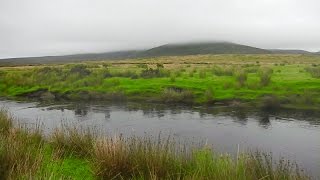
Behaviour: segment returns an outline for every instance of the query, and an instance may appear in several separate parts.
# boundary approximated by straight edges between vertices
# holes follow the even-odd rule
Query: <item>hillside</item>
[[[136,57],[136,55],[140,53],[140,51],[136,50],[132,50],[134,51],[122,51],[103,53],[82,54],[67,55],[57,56],[31,57],[15,58],[4,59],[0,59],[0,64],[3,65],[28,64],[33,64],[54,63],[58,63],[75,62],[93,60],[97,60],[118,59],[124,59]]]
[[[200,43],[178,44],[168,44],[161,46],[153,48],[144,52],[143,51],[143,56],[166,56],[187,55],[208,54],[270,54],[271,52],[267,50],[262,49],[243,45],[233,43],[223,42],[211,42],[209,43]]]
[[[316,54],[320,55],[320,52],[316,53],[312,53],[307,51],[301,50],[294,50],[272,49],[268,50],[244,45],[227,42],[205,42],[201,43],[196,43],[174,44],[168,44],[156,47],[146,50],[140,50],[122,51],[102,53],[80,54],[57,56],[31,57],[19,58],[4,59],[0,59],[0,66],[17,65],[39,64],[60,63],[64,63],[84,61],[97,60],[113,60],[120,59],[141,58],[146,57],[169,56],[198,55],[203,54]]]
[[[312,54],[311,52],[303,50],[293,49],[270,49],[268,50],[276,54]]]

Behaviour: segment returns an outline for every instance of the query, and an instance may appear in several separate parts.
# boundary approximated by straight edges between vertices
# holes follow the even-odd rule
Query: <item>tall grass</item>
[[[271,77],[273,72],[273,70],[269,68],[265,68],[259,71],[260,83],[261,86],[265,86],[269,85],[271,81]]]
[[[178,88],[172,87],[174,88],[168,88],[164,89],[160,97],[161,101],[168,103],[192,103],[193,101],[194,96],[192,92],[193,91]]]
[[[189,150],[184,146],[177,144],[175,140],[169,139],[163,140],[159,139],[158,141],[147,137],[142,138],[136,137],[121,137],[106,138],[95,143],[94,164],[95,174],[102,179],[193,179],[231,179],[244,180],[265,179],[269,180],[284,179],[308,179],[308,177],[297,167],[295,163],[281,159],[278,161],[273,161],[271,155],[266,153],[256,152],[248,154],[239,154],[235,160],[228,155],[222,155],[214,153],[211,148],[206,146],[199,148]]]
[[[309,73],[310,73],[313,78],[320,78],[320,67],[308,67],[304,69]]]
[[[52,134],[49,139],[49,141],[53,148],[55,153],[59,156],[72,155],[79,157],[89,157],[93,148],[93,144],[95,137],[94,133],[88,129],[82,130],[84,129],[80,129],[74,128],[67,127],[60,129],[56,129]]]
[[[209,146],[199,144],[191,146],[169,137],[164,138],[159,135],[158,137],[148,136],[141,137],[133,136],[125,137],[120,135],[99,137],[93,135],[88,131],[80,131],[74,128],[69,128],[62,130],[57,130],[50,138],[44,138],[39,131],[31,131],[21,127],[15,127],[11,124],[12,120],[5,111],[0,111],[0,123],[8,125],[3,128],[8,130],[0,132],[0,179],[36,179],[57,178],[66,177],[72,179],[74,178],[81,179],[85,178],[80,174],[88,174],[97,179],[217,179],[254,180],[258,179],[275,180],[279,179],[296,180],[310,179],[298,167],[295,163],[282,159],[278,161],[274,161],[271,155],[259,152],[238,154],[235,159],[226,154],[216,154]],[[80,172],[77,177],[68,176],[61,174],[51,168],[45,168],[50,164],[54,164],[57,166],[63,166],[59,162],[64,159],[68,159],[69,163],[82,164],[81,162],[90,164],[91,170],[85,168],[70,166],[76,169],[71,169],[71,171],[80,168]],[[56,159],[48,153],[47,149],[64,153]]]
[[[234,69],[235,71],[234,67],[230,66],[227,67],[215,66],[212,69],[212,73],[217,76],[233,76],[234,74]]]
[[[247,80],[247,74],[244,70],[240,70],[235,73],[235,77],[237,82],[240,87],[244,86]]]
[[[16,179],[19,177],[25,177],[27,180],[27,177],[32,177],[40,167],[43,157],[42,146],[43,148],[43,140],[40,131],[36,130],[31,130],[18,128],[14,127],[12,123],[13,119],[7,115],[7,112],[3,110],[0,110],[0,124],[5,126],[1,126],[0,139],[0,179]]]

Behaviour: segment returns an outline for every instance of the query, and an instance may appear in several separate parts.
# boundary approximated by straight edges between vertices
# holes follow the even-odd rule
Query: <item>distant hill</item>
[[[288,49],[289,50],[283,49],[269,49],[269,51],[273,52],[275,54],[312,54],[312,53],[308,51],[302,50]]]
[[[136,57],[141,51],[135,50],[131,51],[122,51],[103,53],[82,54],[69,55],[57,56],[31,57],[15,58],[4,59],[0,59],[0,64],[4,65],[7,64],[32,64],[53,63],[58,63],[75,62],[93,60],[97,60],[118,59],[124,59]]]
[[[210,42],[208,43],[199,43],[177,44],[168,44],[150,49],[142,53],[143,56],[172,56],[187,55],[208,54],[270,54],[271,52],[267,50],[262,49],[243,45],[233,43],[225,42]]]
[[[316,53],[312,53],[307,51],[301,50],[294,50],[272,49],[268,50],[244,45],[234,43],[226,42],[203,42],[201,43],[196,43],[174,44],[168,44],[156,47],[151,49],[145,50],[120,51],[114,52],[103,53],[81,54],[58,56],[30,57],[22,58],[0,59],[0,66],[14,65],[25,64],[23,65],[32,64],[39,64],[60,63],[77,62],[81,61],[98,60],[111,60],[122,59],[137,58],[146,57],[169,56],[198,55],[203,54],[319,54],[320,56],[320,52]]]

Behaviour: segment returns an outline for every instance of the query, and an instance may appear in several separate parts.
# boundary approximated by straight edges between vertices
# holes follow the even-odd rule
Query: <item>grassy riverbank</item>
[[[29,129],[17,125],[15,120],[10,117],[5,110],[0,110],[0,179],[7,179],[121,179],[231,179],[268,179],[272,180],[277,179],[309,179],[293,162],[282,159],[276,162],[272,160],[272,157],[263,153],[239,153],[237,157],[233,158],[226,154],[220,154],[214,153],[210,147],[206,145],[201,146],[200,144],[190,147],[169,138],[153,137],[124,137],[120,136],[108,137],[102,137],[88,130],[85,131],[72,128],[68,128],[57,130],[50,135],[44,136],[38,128],[33,129]]]
[[[46,100],[57,99],[90,100],[111,99],[151,101],[160,102],[208,104],[220,103],[231,104],[239,104],[239,102],[247,102],[269,108],[282,106],[291,108],[312,109],[319,109],[320,105],[320,56],[294,55],[204,55],[198,56],[163,57],[131,60],[90,62],[71,64],[6,67],[0,67],[0,96],[11,97],[34,97]]]

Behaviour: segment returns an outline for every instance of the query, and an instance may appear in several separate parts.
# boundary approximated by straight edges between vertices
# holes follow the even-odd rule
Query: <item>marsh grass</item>
[[[8,135],[10,131],[13,126],[13,123],[10,116],[9,115],[8,111],[6,109],[2,108],[0,108],[0,134],[3,135]]]
[[[154,177],[157,179],[161,179],[165,178],[176,179],[181,176],[183,159],[181,159],[181,154],[185,153],[183,150],[179,151],[176,149],[175,144],[171,141],[170,136],[167,140],[159,139],[156,141],[151,138],[146,137],[142,138],[138,137],[128,137],[116,136],[114,137],[105,138],[96,142],[94,150],[94,154],[96,174],[100,177],[104,179],[116,178],[117,179],[140,177],[144,179],[151,179]]]
[[[212,69],[212,73],[217,76],[233,76],[234,74],[234,70],[235,70],[233,66],[226,66],[228,67],[224,66],[225,67],[218,66],[214,66]]]
[[[178,88],[172,87],[170,88],[168,88],[164,89],[160,97],[161,101],[168,103],[192,103],[193,101],[194,96],[192,92],[193,91]]]
[[[80,129],[68,127],[64,127],[61,129],[55,129],[55,131],[54,131],[49,139],[49,141],[54,150],[54,151],[58,157],[65,156],[70,156],[70,155],[78,157],[87,157],[91,155],[91,151],[93,148],[93,144],[95,137],[94,132],[89,129]]]
[[[164,92],[164,88],[171,86],[177,86],[192,90],[194,104],[206,103],[206,88],[210,86],[215,87],[215,101],[228,101],[234,99],[245,102],[250,101],[260,101],[260,97],[268,94],[272,94],[279,97],[282,101],[286,101],[286,106],[292,108],[319,109],[320,95],[318,86],[319,82],[319,56],[305,56],[255,55],[238,55],[234,56],[226,55],[218,56],[196,56],[144,58],[135,61],[129,60],[90,62],[48,65],[5,67],[0,67],[0,96],[38,99],[42,101],[59,100],[102,100],[157,101],[166,94],[171,93]],[[303,100],[297,95],[302,95],[305,90],[309,91],[314,97],[311,104],[300,105]],[[292,99],[286,98],[297,96],[297,100]],[[287,66],[279,66],[282,62]],[[272,69],[275,73],[268,70]],[[173,92],[172,94],[180,94]]]
[[[120,135],[99,137],[92,135],[92,131],[84,131],[74,128],[69,128],[62,130],[56,130],[54,134],[48,138],[43,137],[41,131],[37,130],[31,130],[21,126],[15,127],[11,122],[14,120],[8,116],[6,111],[1,110],[0,113],[0,124],[6,124],[7,131],[1,131],[0,136],[0,179],[7,179],[117,179],[216,179],[227,180],[231,179],[240,180],[254,180],[258,179],[275,180],[281,179],[288,180],[299,180],[310,179],[296,164],[287,160],[283,159],[276,161],[272,159],[272,155],[259,152],[249,153],[240,153],[234,158],[227,154],[216,154],[209,145],[199,143],[195,146],[191,146],[169,136],[164,137],[160,135],[156,137],[146,135],[141,137],[135,136],[124,136]],[[56,156],[56,151],[63,152],[60,156]]]
[[[241,70],[236,71],[235,75],[236,81],[240,87],[241,87],[245,86],[247,79],[247,74],[244,70],[240,69]]]
[[[314,67],[306,67],[305,70],[309,73],[310,73],[313,78],[320,78],[320,67],[312,66]]]
[[[39,130],[23,129],[13,126],[13,119],[8,114],[6,110],[0,110],[0,124],[5,126],[1,126],[0,139],[0,179],[15,179],[19,177],[28,177],[35,173],[39,168],[41,164],[43,157],[42,147],[43,145],[43,141],[41,132]]]
[[[212,87],[211,86],[207,88],[205,92],[205,98],[207,103],[213,103],[214,101],[214,91]]]
[[[261,86],[265,86],[269,85],[271,81],[271,77],[273,72],[273,70],[269,68],[265,68],[259,71],[260,84]]]
[[[278,97],[274,95],[267,95],[262,98],[262,102],[261,104],[263,109],[270,110],[274,110],[278,109],[281,105],[281,103]]]
[[[201,79],[205,79],[207,76],[207,74],[205,70],[201,71],[199,73],[199,78]]]

